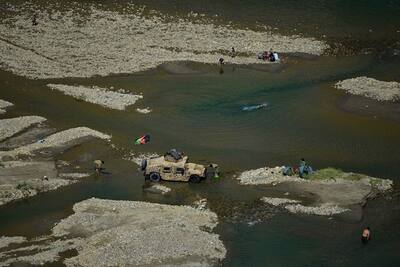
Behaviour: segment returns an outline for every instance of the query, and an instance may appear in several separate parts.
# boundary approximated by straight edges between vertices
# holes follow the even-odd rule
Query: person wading
[[[96,159],[98,160],[94,160],[94,168],[97,174],[100,174],[101,172],[104,168],[102,167],[104,163],[104,161],[102,160]]]
[[[363,231],[362,233],[361,240],[363,244],[367,244],[370,239],[371,239],[371,235],[370,228],[368,227],[366,227]]]

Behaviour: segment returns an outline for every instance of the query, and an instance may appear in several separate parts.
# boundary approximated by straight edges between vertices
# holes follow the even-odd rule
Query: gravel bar
[[[0,99],[0,114],[1,114],[6,112],[5,108],[12,106],[13,106],[13,104],[7,101]]]
[[[135,104],[138,99],[144,98],[140,95],[127,94],[111,91],[107,89],[95,86],[90,87],[82,86],[74,86],[59,84],[48,84],[47,86],[54,90],[62,91],[65,94],[84,101],[100,105],[109,108],[119,110],[124,110],[127,106]]]
[[[380,81],[372,78],[366,77],[358,77],[341,81],[336,83],[335,86],[337,89],[344,90],[350,94],[363,96],[379,101],[400,101],[400,83],[395,81],[391,82]]]
[[[112,74],[138,72],[154,68],[166,62],[181,61],[190,61],[217,64],[219,58],[224,56],[226,63],[241,64],[262,64],[267,63],[257,58],[258,53],[272,48],[281,53],[303,53],[321,55],[328,47],[325,42],[300,36],[285,36],[267,31],[255,31],[247,29],[236,29],[229,25],[218,25],[211,19],[178,18],[164,15],[154,10],[151,16],[143,16],[143,10],[133,5],[128,5],[123,13],[105,10],[96,5],[76,5],[63,13],[49,5],[45,9],[31,3],[22,5],[6,7],[13,10],[15,15],[0,21],[0,61],[2,68],[16,74],[35,79],[46,79],[51,78],[105,76]],[[33,9],[37,15],[38,25],[32,27],[31,22]],[[233,44],[239,54],[235,58],[228,55]]]
[[[42,117],[36,116],[24,116],[20,117],[0,120],[0,142],[30,127],[30,126],[44,122],[46,119]]]

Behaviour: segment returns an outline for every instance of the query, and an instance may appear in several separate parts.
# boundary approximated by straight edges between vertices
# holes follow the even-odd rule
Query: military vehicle
[[[207,172],[205,166],[203,165],[188,162],[188,157],[174,149],[172,149],[163,156],[146,159],[142,161],[141,168],[144,173],[145,179],[150,181],[157,182],[161,180],[174,181],[181,181],[197,183],[206,177]]]

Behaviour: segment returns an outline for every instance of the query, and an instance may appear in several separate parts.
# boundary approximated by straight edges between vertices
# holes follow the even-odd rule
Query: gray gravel
[[[43,142],[37,142],[27,145],[19,147],[9,151],[0,151],[0,159],[5,157],[9,157],[14,158],[19,155],[30,155],[36,151],[46,149],[63,148],[69,145],[74,144],[80,140],[83,140],[87,138],[92,138],[109,139],[112,137],[105,134],[91,129],[86,127],[77,127],[58,132],[47,137],[43,139]]]
[[[341,81],[335,84],[336,89],[344,90],[349,93],[355,95],[359,95],[374,99],[380,101],[400,101],[400,82],[390,82],[380,81],[372,78],[366,77],[358,77]]]
[[[28,242],[19,248],[0,253],[0,266],[6,266],[10,264],[23,261],[36,265],[59,260],[59,253],[75,248],[79,255],[63,260],[66,266],[82,267],[137,266],[214,266],[226,256],[226,250],[218,235],[210,232],[218,223],[216,214],[208,210],[201,210],[186,206],[177,206],[131,201],[104,200],[92,198],[75,204],[73,208],[74,214],[59,222],[53,229],[53,234],[47,238],[44,244],[32,244]],[[17,252],[24,251],[23,256],[18,257]]]
[[[46,119],[42,117],[36,116],[25,116],[21,117],[7,119],[4,119],[0,120],[0,142],[30,127],[30,126],[44,122]]]
[[[285,208],[286,209],[292,213],[299,213],[315,215],[326,216],[330,216],[348,211],[350,209],[341,207],[336,204],[330,203],[325,203],[317,206],[305,206],[301,204],[294,204],[286,205]]]
[[[54,90],[60,91],[67,95],[73,96],[75,98],[88,102],[96,104],[109,108],[119,110],[124,110],[127,106],[135,104],[137,100],[141,99],[143,97],[140,95],[126,94],[112,91],[108,89],[95,86],[90,87],[82,86],[74,86],[59,84],[48,84],[47,86]]]
[[[270,204],[274,206],[279,206],[284,204],[293,203],[300,203],[300,201],[286,198],[278,198],[266,197],[262,197],[260,200],[266,203]]]

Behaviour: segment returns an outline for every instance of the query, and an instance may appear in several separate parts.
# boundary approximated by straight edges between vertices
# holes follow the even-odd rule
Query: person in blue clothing
[[[308,166],[304,158],[301,158],[299,169],[299,175],[302,179],[304,176],[304,174],[311,174],[313,171],[311,167],[312,166]]]

